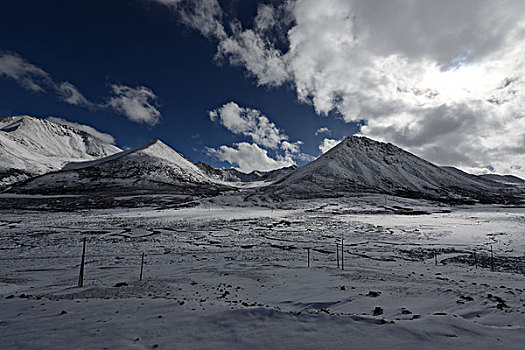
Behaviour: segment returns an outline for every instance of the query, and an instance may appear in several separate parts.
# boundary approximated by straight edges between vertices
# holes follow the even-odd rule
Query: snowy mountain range
[[[269,171],[253,171],[247,174],[233,168],[227,169],[216,169],[205,163],[198,161],[200,162],[195,163],[200,169],[210,177],[219,181],[243,183],[264,182],[269,183],[277,181],[293,172],[298,167],[294,165],[291,166]]]
[[[72,194],[112,194],[125,195],[149,193],[169,193],[189,195],[212,195],[231,188],[221,182],[213,180],[204,173],[194,164],[159,140],[156,140],[137,148],[121,152],[92,161],[68,163],[62,170],[45,174],[32,179],[13,187],[13,191],[27,193]]]
[[[59,170],[67,163],[94,160],[122,151],[120,148],[96,138],[84,131],[65,125],[38,118],[27,116],[16,116],[0,118],[0,186],[20,181],[36,175]]]
[[[379,142],[360,136],[350,136],[314,161],[301,167],[289,167],[267,172],[254,172],[246,174],[234,169],[216,169],[202,162],[194,164],[162,142],[157,140],[131,150],[123,151],[75,128],[36,118],[24,116],[0,119],[0,160],[4,174],[16,174],[10,180],[25,179],[11,187],[9,191],[20,193],[61,194],[108,194],[121,195],[162,193],[180,195],[212,196],[227,191],[247,191],[249,196],[261,196],[268,199],[283,201],[298,198],[319,198],[338,197],[360,193],[381,193],[406,197],[465,202],[473,201],[490,202],[518,201],[523,192],[523,180],[515,177],[481,177],[465,173],[456,168],[436,166],[394,145]]]

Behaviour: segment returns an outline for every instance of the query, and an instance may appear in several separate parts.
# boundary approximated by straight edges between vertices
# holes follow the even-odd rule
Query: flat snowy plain
[[[447,207],[390,197],[364,196],[354,198],[289,203],[289,209],[228,206],[226,201],[203,201],[199,206],[185,209],[120,209],[67,212],[4,210],[0,215],[0,349],[410,349],[522,349],[525,341],[525,209],[496,206]],[[83,237],[87,243],[84,287],[77,287]],[[344,238],[344,270],[337,267],[336,244]],[[425,215],[392,214],[401,208],[429,212]],[[141,255],[145,252],[143,280],[139,281]],[[307,248],[310,248],[310,267],[307,267]],[[492,244],[495,259],[489,259]]]

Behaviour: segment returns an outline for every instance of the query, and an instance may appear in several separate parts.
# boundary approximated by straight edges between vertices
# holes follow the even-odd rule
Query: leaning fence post
[[[83,249],[81,261],[79,276],[78,287],[83,287],[84,269],[85,258],[86,250],[86,237],[84,237],[83,240]]]
[[[144,257],[144,253],[142,253],[141,263],[140,276],[139,281],[142,281],[143,273]]]

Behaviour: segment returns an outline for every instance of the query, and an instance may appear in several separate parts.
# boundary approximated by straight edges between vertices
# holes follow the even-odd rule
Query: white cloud
[[[263,31],[270,30],[278,25],[279,16],[276,12],[278,11],[272,5],[264,4],[260,4],[258,8],[257,14],[254,20],[254,25],[255,29],[259,32]]]
[[[300,151],[302,144],[303,146],[303,141],[297,141],[292,143],[287,141],[283,141],[280,146],[280,149],[284,152],[284,156],[280,156],[278,155],[277,159],[282,160],[289,160],[295,164],[295,160],[297,160],[305,162],[309,162],[315,159],[315,157],[309,154],[304,153]]]
[[[249,108],[244,108],[239,106],[234,102],[230,102],[208,113],[212,121],[217,121],[233,133],[248,136],[256,143],[265,147],[274,149],[278,148],[283,141],[288,140],[288,136],[282,133],[273,122],[272,122],[258,110]]]
[[[321,134],[326,134],[330,135],[331,134],[331,130],[330,129],[326,127],[322,127],[322,128],[317,129],[315,133],[315,136],[317,136]]]
[[[276,169],[296,164],[290,157],[284,157],[280,159],[274,159],[269,156],[267,150],[261,148],[256,144],[244,142],[240,143],[236,143],[231,147],[224,145],[219,147],[219,149],[207,148],[208,154],[233,165],[237,165],[238,170],[247,173],[249,173],[255,170],[267,171]]]
[[[23,87],[34,92],[43,92],[47,86],[54,84],[46,72],[25,60],[17,54],[13,53],[0,52],[0,75],[14,80]]]
[[[219,61],[227,58],[231,64],[245,67],[249,74],[255,77],[260,85],[279,86],[290,79],[288,71],[281,51],[275,47],[267,34],[274,28],[279,28],[283,23],[292,20],[286,17],[289,12],[285,9],[289,6],[285,3],[277,7],[266,5],[259,6],[254,29],[243,29],[239,21],[234,20],[229,25],[229,34],[225,28],[223,22],[224,12],[217,0],[154,0],[167,6],[176,12],[183,23],[199,32],[203,35],[218,42],[217,53],[215,58]]]
[[[491,0],[393,1],[346,0],[289,0],[282,6],[262,5],[259,9],[252,28],[242,28],[234,21],[230,35],[213,37],[218,41],[218,57],[228,58],[232,64],[244,66],[260,85],[275,86],[292,83],[299,100],[312,105],[318,114],[339,113],[346,122],[365,120],[361,133],[380,140],[392,142],[434,162],[469,168],[492,166],[496,172],[525,176],[525,117],[523,113],[525,109],[525,1],[509,0],[497,5]],[[213,17],[221,25],[225,15]]]
[[[90,126],[73,122],[68,121],[64,119],[56,117],[48,117],[47,120],[58,124],[70,126],[76,129],[83,131],[97,139],[109,144],[114,144],[115,140],[113,136],[109,134],[103,133]]]
[[[154,0],[167,6],[178,13],[183,23],[188,26],[199,31],[203,36],[210,37],[222,38],[226,36],[222,22],[222,18],[223,12],[219,3],[215,0],[200,0],[196,1],[190,0]]]
[[[94,108],[97,106],[94,103],[86,99],[74,85],[68,82],[63,82],[55,86],[58,92],[61,97],[62,101],[73,105],[84,106]]]
[[[280,146],[281,149],[287,153],[294,154],[296,154],[300,152],[300,147],[303,143],[302,141],[298,141],[293,143],[291,143],[287,141],[283,141]]]
[[[343,140],[339,140],[324,138],[320,145],[318,147],[320,151],[324,154],[325,153],[340,143]]]
[[[50,88],[55,90],[63,102],[75,105],[94,106],[94,104],[87,100],[71,82],[56,82],[51,78],[49,74],[40,68],[30,63],[15,53],[0,53],[0,75],[9,78],[14,79],[20,86],[33,92],[43,92]]]
[[[300,151],[302,141],[289,142],[289,137],[272,122],[258,110],[254,109],[241,107],[234,102],[229,102],[218,108],[209,112],[209,116],[212,121],[218,122],[233,133],[249,137],[254,143],[243,142],[234,144],[234,147],[223,145],[219,149],[207,148],[208,154],[214,156],[222,161],[226,161],[233,165],[238,165],[241,171],[248,172],[255,170],[271,170],[286,166],[294,165],[296,160],[307,161],[311,161],[313,157]],[[268,156],[268,151],[264,148],[275,149],[275,158]]]
[[[0,52],[0,77],[6,77],[14,80],[21,86],[33,92],[44,92],[48,88],[54,90],[62,101],[70,104],[93,109],[101,109],[110,107],[119,113],[126,115],[128,119],[134,122],[155,125],[160,120],[161,114],[158,108],[157,101],[157,97],[152,90],[144,86],[132,87],[114,84],[110,86],[113,94],[110,98],[109,103],[96,103],[86,99],[75,85],[67,81],[61,82],[55,82],[48,73],[36,66],[30,63],[15,53],[6,53]]]
[[[250,74],[256,77],[259,85],[278,86],[289,80],[288,72],[280,51],[272,47],[271,43],[267,41],[257,33],[252,30],[243,30],[238,24],[233,27],[233,35],[222,39],[219,44],[216,59],[228,58],[232,65],[244,66]]]
[[[150,88],[139,86],[134,88],[129,86],[113,84],[111,86],[113,94],[109,102],[109,104],[114,110],[127,116],[129,120],[139,123],[145,123],[151,125],[157,124],[160,120],[161,114],[157,108],[157,97]]]

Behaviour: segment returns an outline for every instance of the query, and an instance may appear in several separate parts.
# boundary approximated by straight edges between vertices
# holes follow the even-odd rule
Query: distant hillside
[[[497,182],[506,184],[525,185],[525,180],[519,177],[511,175],[486,174],[482,175],[480,175],[480,177],[486,179]]]

